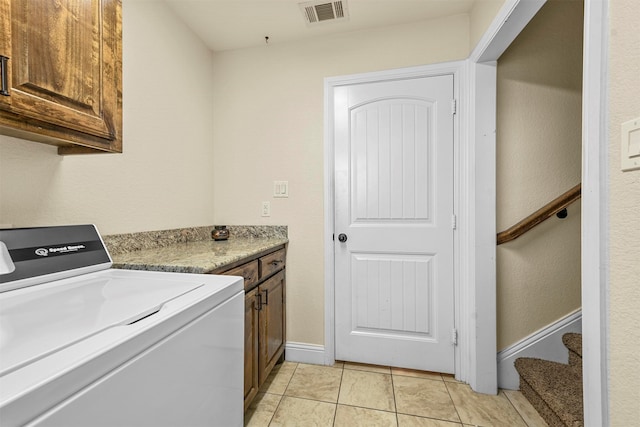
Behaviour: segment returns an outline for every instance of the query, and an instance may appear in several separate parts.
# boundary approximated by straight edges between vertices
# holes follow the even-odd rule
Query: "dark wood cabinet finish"
[[[245,294],[245,338],[244,371],[244,394],[245,410],[256,395],[259,389],[259,373],[258,360],[259,342],[258,338],[259,322],[259,313],[257,305],[257,288]]]
[[[84,1],[64,0],[37,2],[30,0],[0,0],[0,56],[5,57],[6,87],[1,88],[7,95],[0,95],[0,129],[1,133],[59,146],[60,154],[92,152],[122,152],[122,31],[121,0],[90,0]]]
[[[240,276],[244,278],[244,285],[245,291],[251,290],[260,279],[259,272],[259,261],[255,259],[254,261],[248,262],[230,270],[225,271],[224,274],[227,275]]]
[[[279,247],[272,250],[235,263],[230,268],[226,267],[213,271],[212,274],[221,274],[245,277],[245,339],[244,406],[246,410],[273,368],[279,361],[283,359],[286,340],[286,268],[286,247]]]
[[[272,253],[259,258],[260,269],[260,273],[261,277],[267,277],[273,273],[282,269],[285,263],[286,254],[284,249]]]
[[[285,315],[284,311],[285,305],[284,297],[285,277],[284,270],[268,279],[262,284],[258,288],[261,294],[261,301],[262,306],[259,312],[259,325],[260,329],[259,352],[259,380],[260,384],[264,383],[269,373],[273,368],[284,351],[285,339]]]

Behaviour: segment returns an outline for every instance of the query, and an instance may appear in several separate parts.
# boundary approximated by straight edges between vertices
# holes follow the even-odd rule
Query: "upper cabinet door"
[[[8,61],[11,54],[11,27],[10,2],[6,0],[0,0],[0,110],[7,109],[9,108],[11,101],[9,94],[9,88],[10,82],[8,66],[9,66]]]
[[[62,153],[87,152],[86,147],[103,151],[122,152],[121,0],[62,0],[35,2],[31,0],[0,0],[0,10],[3,16],[0,20],[0,55],[9,58],[4,60],[8,86],[0,102],[0,125],[23,132],[33,132],[38,135],[34,139],[59,145]]]

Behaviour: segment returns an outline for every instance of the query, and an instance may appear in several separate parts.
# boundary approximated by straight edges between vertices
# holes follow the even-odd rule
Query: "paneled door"
[[[340,86],[334,89],[335,191],[335,359],[449,373],[454,373],[454,286],[453,263],[454,196],[453,165],[453,75],[443,75]]]

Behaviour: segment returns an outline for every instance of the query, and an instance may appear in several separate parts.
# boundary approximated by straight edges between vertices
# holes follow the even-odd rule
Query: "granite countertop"
[[[220,241],[214,241],[207,235],[213,227],[202,227],[203,230],[193,229],[167,230],[166,232],[138,233],[105,237],[105,242],[111,253],[113,264],[112,268],[189,273],[206,273],[287,243],[286,230],[270,230],[265,227],[260,227],[257,232],[249,227],[231,228],[231,236],[228,240]],[[123,250],[123,247],[135,246],[135,250]]]

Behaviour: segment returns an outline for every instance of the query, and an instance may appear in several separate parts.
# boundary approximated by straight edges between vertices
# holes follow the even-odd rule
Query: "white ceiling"
[[[469,12],[475,0],[346,0],[349,17],[347,21],[324,22],[316,26],[308,27],[298,4],[306,0],[164,0],[177,15],[214,51],[219,51],[261,46],[265,44],[265,36],[269,36],[269,44],[273,44],[340,33],[421,21],[446,16]]]

